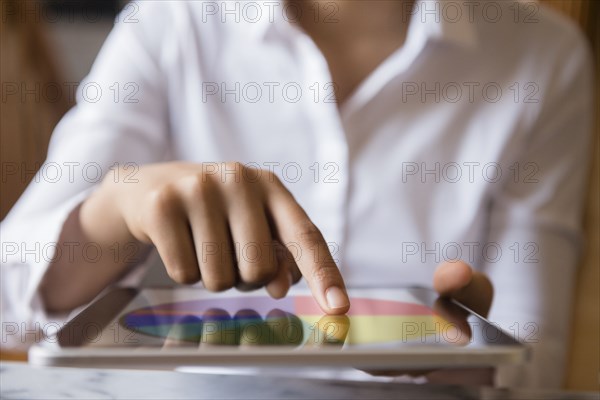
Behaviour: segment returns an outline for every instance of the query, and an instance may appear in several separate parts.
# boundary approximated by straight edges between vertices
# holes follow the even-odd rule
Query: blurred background
[[[0,117],[0,220],[4,218],[44,160],[49,139],[54,127],[63,115],[73,104],[76,85],[88,72],[119,11],[134,11],[133,6],[122,0],[0,0],[2,11],[0,43],[0,71],[2,86]],[[596,99],[596,120],[593,170],[591,171],[588,204],[585,222],[588,238],[586,254],[579,270],[577,297],[575,304],[572,340],[564,345],[570,348],[568,372],[564,386],[568,389],[600,391],[600,173],[600,118],[599,103]],[[541,2],[562,12],[580,26],[593,46],[596,72],[600,63],[600,0],[542,0]],[[2,352],[2,358],[25,360],[25,356]],[[597,100],[600,95],[597,72]]]

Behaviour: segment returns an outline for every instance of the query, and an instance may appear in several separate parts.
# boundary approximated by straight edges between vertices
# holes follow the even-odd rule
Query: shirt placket
[[[303,87],[307,89],[312,86],[315,90],[307,91],[304,95],[304,100],[302,104],[313,128],[311,133],[315,151],[314,158],[318,164],[313,177],[317,182],[313,197],[315,203],[323,217],[319,222],[320,229],[324,232],[335,260],[340,268],[343,269],[344,244],[346,235],[347,217],[349,172],[348,153],[348,143],[335,101],[329,102],[331,90],[325,90],[327,84],[332,81],[326,61],[312,40],[304,34],[298,32],[296,36],[295,47],[301,67],[302,78],[304,82]]]

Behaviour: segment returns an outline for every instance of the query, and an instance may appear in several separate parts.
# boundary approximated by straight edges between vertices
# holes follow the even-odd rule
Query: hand
[[[293,197],[273,173],[263,170],[247,168],[238,163],[210,163],[204,164],[169,163],[143,166],[136,176],[138,183],[117,182],[105,180],[98,191],[82,206],[80,220],[89,232],[101,226],[110,226],[109,236],[121,231],[121,237],[129,235],[131,239],[156,246],[170,277],[180,283],[190,284],[201,280],[209,291],[222,291],[235,286],[243,290],[265,286],[270,295],[276,298],[284,297],[291,286],[303,276],[307,281],[315,298],[326,314],[343,314],[349,309],[349,301],[343,280],[322,235]]]
[[[492,304],[493,294],[493,286],[485,275],[472,269],[469,265],[462,261],[446,262],[439,265],[434,273],[433,280],[433,287],[442,298],[453,298],[481,316],[486,317]],[[366,371],[375,376],[398,376],[402,375],[421,376],[426,376],[429,382],[443,384],[468,384],[491,385],[493,381],[493,368],[471,368],[469,369],[457,369],[453,370],[447,369],[430,371],[426,370],[398,371]],[[467,334],[470,330],[467,322],[459,320],[460,316],[454,315],[441,315],[457,326]]]

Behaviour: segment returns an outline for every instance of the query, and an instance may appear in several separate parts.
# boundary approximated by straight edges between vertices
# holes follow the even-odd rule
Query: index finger
[[[299,245],[301,251],[296,262],[302,274],[307,281],[313,295],[324,312],[328,314],[343,314],[348,311],[350,304],[343,279],[326,242],[321,233],[305,212],[295,200],[292,195],[281,183],[277,183],[269,186],[266,199],[267,211],[276,235],[281,243],[285,245],[293,254],[295,250],[294,245]]]

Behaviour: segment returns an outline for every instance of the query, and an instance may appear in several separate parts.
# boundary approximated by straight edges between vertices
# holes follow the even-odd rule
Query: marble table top
[[[200,374],[165,371],[157,371],[61,368],[51,367],[34,367],[25,363],[1,362],[0,367],[0,398],[5,399],[207,399],[340,399],[545,399],[598,399],[600,394],[562,393],[521,391],[453,386],[347,381],[316,379],[304,379],[261,376]]]

